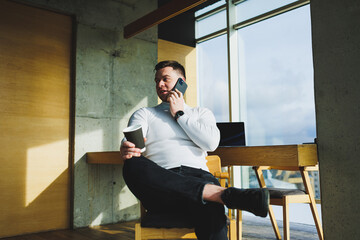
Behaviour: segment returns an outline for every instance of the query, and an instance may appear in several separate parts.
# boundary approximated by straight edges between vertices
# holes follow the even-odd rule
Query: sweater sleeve
[[[212,112],[205,108],[198,108],[198,115],[192,114],[191,116],[186,113],[178,119],[178,123],[186,133],[191,140],[202,149],[205,151],[214,151],[218,146],[220,139],[220,134],[219,130],[216,125],[216,120]]]
[[[130,118],[128,124],[128,126],[140,125],[142,126],[143,136],[146,137],[147,135],[148,129],[147,114],[145,108],[140,108],[140,109],[134,112]]]

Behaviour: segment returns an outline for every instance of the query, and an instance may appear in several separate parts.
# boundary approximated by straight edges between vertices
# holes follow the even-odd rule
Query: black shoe
[[[256,215],[257,216],[266,217],[268,213],[269,205],[269,193],[268,189],[263,188],[253,189],[242,189],[231,187],[224,190],[224,192],[221,197],[226,206],[230,209],[236,209],[248,211]]]

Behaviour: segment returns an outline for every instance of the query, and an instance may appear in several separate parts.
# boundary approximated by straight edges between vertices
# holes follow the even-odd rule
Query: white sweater
[[[184,115],[180,117],[176,122],[172,116],[169,109],[169,103],[164,102],[154,107],[142,108],[136,111],[131,117],[128,125],[141,125],[143,130],[144,137],[147,137],[146,146],[146,150],[143,155],[156,163],[160,166],[167,169],[178,167],[182,165],[196,168],[200,168],[208,171],[206,164],[207,151],[214,151],[218,146],[220,138],[220,133],[217,127],[215,118],[211,111],[205,108],[192,108],[185,104]]]

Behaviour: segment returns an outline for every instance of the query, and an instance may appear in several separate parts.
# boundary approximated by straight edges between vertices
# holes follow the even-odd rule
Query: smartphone
[[[173,90],[174,92],[175,90],[176,89],[177,89],[184,95],[187,88],[188,87],[186,83],[182,78],[178,78],[177,82],[174,87]]]

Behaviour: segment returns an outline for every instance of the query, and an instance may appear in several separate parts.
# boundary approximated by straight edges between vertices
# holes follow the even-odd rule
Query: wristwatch
[[[180,116],[184,115],[184,113],[181,109],[179,112],[178,110],[175,114],[174,118],[177,122],[177,120]]]

